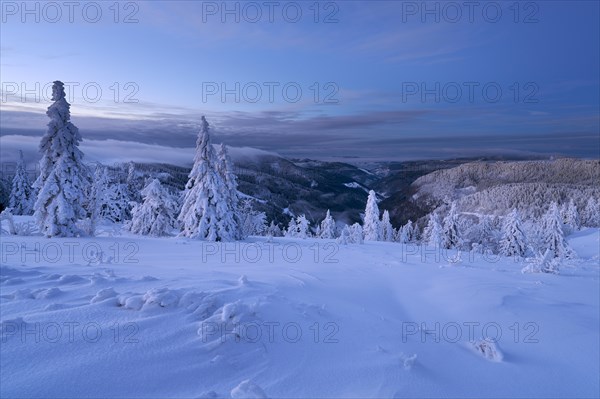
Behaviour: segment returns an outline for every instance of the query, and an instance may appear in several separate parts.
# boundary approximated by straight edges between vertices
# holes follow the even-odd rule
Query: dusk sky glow
[[[214,130],[214,142],[276,152],[285,156],[343,160],[350,156],[363,159],[398,160],[488,155],[561,155],[598,158],[600,150],[600,48],[599,5],[598,1],[468,2],[340,1],[332,2],[209,2],[197,1],[77,2],[71,9],[61,2],[49,7],[46,2],[3,2],[0,38],[2,95],[0,140],[2,160],[10,160],[21,147],[31,162],[36,158],[36,146],[46,127],[45,110],[50,103],[42,88],[56,79],[67,83],[73,123],[80,128],[90,161],[153,160],[162,155],[165,162],[189,164],[201,115],[206,115]]]

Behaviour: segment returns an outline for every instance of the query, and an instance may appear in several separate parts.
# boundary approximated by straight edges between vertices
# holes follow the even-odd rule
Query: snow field
[[[569,236],[569,242],[582,259],[561,267],[561,274],[521,274],[522,264],[510,258],[484,259],[483,255],[451,251],[436,257],[433,249],[386,242],[340,245],[331,240],[252,237],[239,243],[212,243],[180,238],[148,238],[128,234],[90,238],[54,238],[3,236],[0,280],[1,366],[0,396],[5,397],[89,397],[91,392],[100,397],[427,397],[470,395],[480,397],[595,397],[599,388],[599,229],[586,229]],[[60,255],[52,254],[54,248],[62,248]]]

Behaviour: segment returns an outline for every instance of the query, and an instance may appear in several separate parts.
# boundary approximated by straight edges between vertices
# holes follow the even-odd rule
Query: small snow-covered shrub
[[[560,265],[560,259],[555,257],[553,250],[547,249],[543,254],[539,253],[536,257],[527,259],[527,265],[522,269],[522,273],[547,273],[558,274]]]
[[[494,341],[488,338],[480,340],[471,342],[472,349],[481,356],[490,361],[497,362],[501,362],[503,358],[502,354]]]
[[[0,213],[0,233],[7,235],[16,235],[17,233],[16,228],[11,210],[11,208],[7,208]],[[6,228],[2,227],[2,225],[6,225]],[[7,223],[1,223],[5,221]]]

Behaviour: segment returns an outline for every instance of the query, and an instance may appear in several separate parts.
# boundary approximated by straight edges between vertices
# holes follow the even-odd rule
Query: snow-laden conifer
[[[502,228],[502,237],[499,244],[500,255],[508,256],[524,257],[527,252],[527,240],[523,230],[520,216],[517,209],[513,209],[511,213],[506,216]]]
[[[178,219],[181,223],[182,229],[181,235],[192,238],[197,238],[209,241],[231,241],[236,239],[240,236],[239,227],[235,219],[235,215],[232,211],[231,195],[228,187],[218,168],[218,159],[210,142],[209,125],[204,116],[201,121],[201,128],[197,140],[194,162],[185,191],[183,203]]]
[[[132,220],[127,224],[130,231],[136,234],[156,236],[161,236],[168,235],[174,227],[176,219],[177,205],[169,192],[163,187],[158,179],[153,179],[141,192],[143,201],[135,206],[132,211]]]
[[[14,215],[28,215],[32,214],[33,210],[34,201],[32,189],[26,169],[22,151],[19,151],[19,159],[16,166],[15,174],[12,180],[12,188],[10,193],[9,206],[11,208]]]
[[[394,230],[390,221],[390,216],[388,210],[384,210],[380,224],[380,239],[383,241],[394,242]]]
[[[82,233],[77,226],[77,221],[86,217],[86,211],[82,205],[85,204],[90,182],[89,172],[83,163],[83,154],[78,147],[82,137],[78,130],[70,121],[70,106],[65,98],[64,83],[55,80],[52,90],[52,99],[54,103],[50,105],[46,113],[50,119],[47,132],[43,137],[40,144],[40,149],[42,156],[40,163],[40,174],[34,185],[38,193],[34,208],[34,215],[40,231],[48,237],[57,236],[74,236]]]
[[[364,220],[363,227],[362,227],[365,240],[376,241],[380,241],[380,229],[379,214],[379,210],[376,199],[376,193],[372,190],[370,190],[365,210]]]
[[[319,237],[325,239],[334,239],[336,236],[336,228],[335,221],[331,215],[329,209],[327,211],[325,219],[321,222],[320,227]]]

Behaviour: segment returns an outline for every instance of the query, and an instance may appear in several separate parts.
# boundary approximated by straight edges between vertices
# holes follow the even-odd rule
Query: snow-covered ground
[[[586,229],[568,237],[581,259],[562,267],[560,275],[521,274],[522,264],[506,258],[490,259],[464,252],[459,260],[454,250],[440,255],[420,247],[381,242],[339,246],[333,241],[253,238],[239,243],[216,244],[179,238],[146,238],[123,233],[82,239],[2,236],[0,288],[1,323],[0,390],[1,397],[173,397],[344,397],[599,397],[600,305],[599,229]]]

